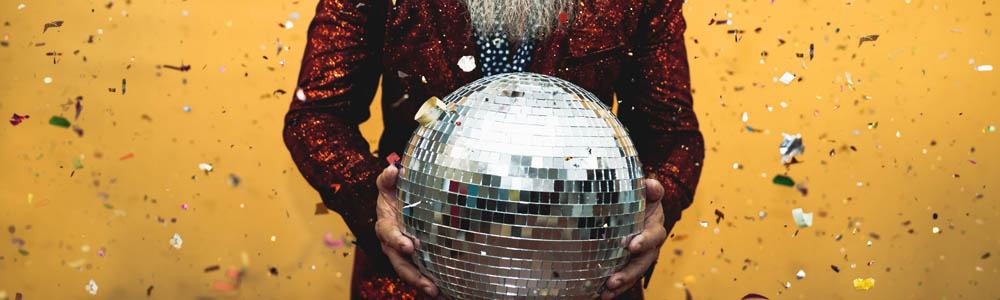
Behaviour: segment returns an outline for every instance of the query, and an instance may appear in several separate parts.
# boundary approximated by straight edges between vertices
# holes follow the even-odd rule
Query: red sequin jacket
[[[423,102],[432,95],[442,98],[454,90],[483,76],[478,69],[465,73],[457,63],[464,56],[477,57],[466,10],[462,0],[341,0],[321,0],[311,24],[295,95],[285,118],[284,141],[303,176],[318,191],[327,207],[339,212],[356,237],[358,245],[351,295],[356,299],[414,298],[413,289],[401,283],[382,253],[374,231],[376,191],[375,178],[388,163],[372,154],[357,125],[369,118],[369,106],[381,79],[384,130],[378,146],[378,156],[384,157],[393,152],[401,153],[417,124],[412,117]],[[699,178],[704,151],[703,140],[692,105],[688,65],[683,35],[685,28],[681,0],[579,0],[570,23],[537,43],[527,71],[555,76],[572,82],[592,92],[611,108],[615,94],[619,102],[618,115],[635,144],[647,175],[658,179],[667,190],[663,203],[668,232],[691,202]],[[637,287],[626,298],[641,298],[641,290]]]

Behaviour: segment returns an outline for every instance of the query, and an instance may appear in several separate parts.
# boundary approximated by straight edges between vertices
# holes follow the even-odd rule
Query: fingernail
[[[428,294],[429,295],[433,292],[433,288],[430,286],[425,286],[423,289],[424,293]]]

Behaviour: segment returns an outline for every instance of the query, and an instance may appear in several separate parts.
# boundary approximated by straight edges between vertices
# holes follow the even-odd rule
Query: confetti
[[[25,120],[31,117],[27,114],[23,116],[14,113],[10,120],[10,124],[13,126],[17,126]]]
[[[181,64],[180,66],[164,65],[161,67],[182,72],[186,72],[190,70],[191,69],[191,65],[187,65]]]
[[[62,26],[64,22],[62,21],[54,21],[44,24],[43,31],[44,34],[49,28],[57,28]]]
[[[806,277],[806,275],[805,271],[800,269],[796,274],[796,278],[800,280]]]
[[[179,234],[177,233],[176,232],[170,240],[170,245],[177,249],[179,249],[182,247],[183,241]]]
[[[207,173],[213,170],[213,166],[211,164],[205,163],[201,163],[197,166],[199,166],[199,169],[205,171],[207,175]]]
[[[976,67],[976,70],[982,72],[988,71],[992,71],[993,69],[992,65],[981,65]]]
[[[397,153],[393,152],[386,158],[387,162],[397,167],[398,168],[402,168],[400,161],[400,157]]]
[[[987,252],[981,256],[981,259],[986,259],[990,257],[990,252]]]
[[[865,290],[865,291],[869,290],[874,287],[875,281],[873,278],[861,279],[863,278],[858,278],[853,280],[853,285],[856,290]]]
[[[831,268],[834,272],[839,273],[840,271],[839,267],[838,267],[835,265],[831,265]]]
[[[329,214],[329,210],[323,202],[320,202],[315,205],[315,210],[314,215],[324,215]]]
[[[79,117],[81,112],[82,112],[82,103],[83,98],[82,96],[78,96],[76,99],[75,110],[75,115],[74,120],[78,120]]]
[[[476,67],[476,65],[475,60],[473,56],[463,56],[457,63],[460,68],[463,72],[469,72],[473,71]]]
[[[215,282],[214,287],[217,290],[228,291],[236,289],[238,287],[235,285],[222,282]]]
[[[783,175],[776,175],[773,179],[772,181],[774,184],[791,187],[795,185],[795,183],[790,177]]]
[[[120,158],[120,161],[125,161],[123,160],[129,159],[134,157],[134,154],[132,153],[128,153]]]
[[[96,295],[98,291],[98,287],[97,283],[93,280],[91,279],[87,285],[85,286],[85,290],[92,295]]]
[[[792,210],[793,218],[798,227],[803,228],[812,226],[813,222],[813,213],[803,213],[803,211],[800,207]]]
[[[211,265],[213,266],[209,266],[205,268],[204,267],[204,272],[207,273],[219,270],[220,268],[220,266],[218,265]]]
[[[342,241],[333,239],[332,233],[329,232],[328,231],[324,237],[324,242],[326,246],[333,248],[339,247],[343,245],[344,244]]]
[[[300,88],[296,90],[296,99],[300,101],[306,101],[306,97],[305,93],[303,89]]]
[[[227,183],[232,187],[238,187],[241,181],[240,177],[235,174],[230,173],[227,179]]]
[[[762,295],[754,293],[749,293],[741,298],[740,300],[744,300],[759,299],[769,300],[770,299]]]
[[[778,80],[787,85],[789,85],[796,77],[796,76],[788,72],[785,72]]]
[[[787,163],[791,161],[794,155],[802,154],[805,149],[802,139],[801,134],[791,135],[782,132],[783,140],[779,147],[779,152],[782,156],[782,163]]]
[[[182,110],[186,112],[191,112],[191,108],[188,106],[184,106],[183,105]]]
[[[870,35],[863,37],[859,40],[858,47],[859,47],[865,42],[871,41],[872,42],[877,41],[877,40],[879,37],[879,35]]]

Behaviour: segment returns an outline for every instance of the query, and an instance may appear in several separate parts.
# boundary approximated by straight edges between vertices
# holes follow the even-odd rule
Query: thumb
[[[394,191],[396,187],[396,183],[398,175],[398,170],[394,165],[390,165],[384,169],[382,173],[378,176],[376,184],[380,192],[390,192]]]
[[[654,202],[662,200],[665,193],[664,187],[662,185],[658,180],[654,179],[646,179],[646,190],[647,202]]]

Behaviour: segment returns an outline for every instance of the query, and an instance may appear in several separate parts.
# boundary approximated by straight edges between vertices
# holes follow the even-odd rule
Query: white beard
[[[572,16],[573,0],[465,0],[469,12],[472,29],[481,36],[489,36],[496,33],[506,33],[509,40],[515,43],[530,42],[542,38],[564,24],[560,24],[560,14],[565,13],[567,24]]]

